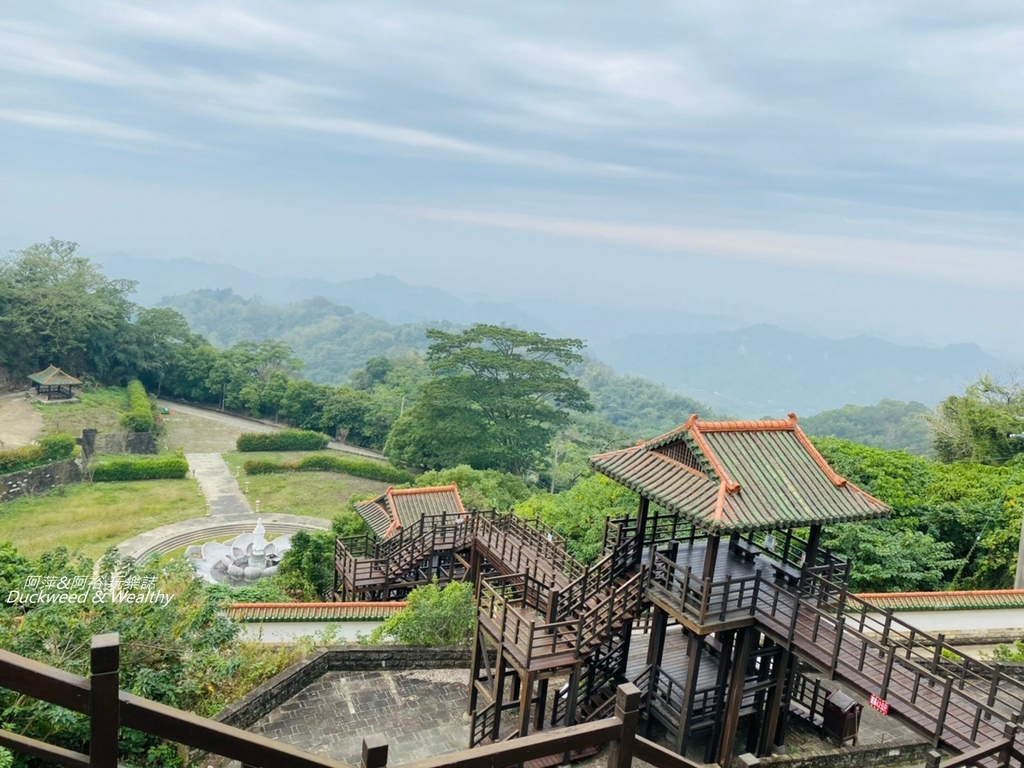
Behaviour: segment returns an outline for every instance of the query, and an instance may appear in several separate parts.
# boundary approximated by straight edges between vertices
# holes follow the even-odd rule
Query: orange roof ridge
[[[690,425],[689,432],[723,484],[725,490],[729,493],[734,493],[740,491],[740,485],[730,478],[719,460],[714,454],[701,433],[701,426],[698,422],[698,418],[694,415],[686,422]]]
[[[977,596],[999,596],[1003,595],[1024,596],[1024,589],[1003,589],[1001,590],[959,590],[928,592],[903,592],[881,593],[857,593],[856,597],[866,600],[874,598],[885,598],[889,599],[907,597],[907,598],[949,596],[962,596],[966,597]]]
[[[389,490],[393,495],[403,495],[444,492],[457,491],[457,484],[453,484],[446,486],[438,486],[424,487],[408,488]]]

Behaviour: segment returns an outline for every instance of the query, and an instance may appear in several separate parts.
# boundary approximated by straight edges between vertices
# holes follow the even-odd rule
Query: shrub
[[[295,469],[294,465],[286,462],[276,462],[268,460],[246,460],[243,465],[243,469],[247,475],[271,474],[286,471],[292,471]]]
[[[45,462],[44,449],[40,444],[0,451],[0,474],[11,473],[39,465]]]
[[[369,638],[370,643],[389,641],[404,645],[427,646],[467,646],[472,640],[476,611],[473,602],[473,585],[468,583],[451,582],[444,589],[439,588],[435,578],[434,583],[418,587],[411,592],[407,599],[407,607],[387,620],[373,631]]]
[[[153,458],[129,459],[115,459],[98,463],[93,470],[93,480],[97,482],[105,482],[162,479],[181,479],[186,477],[189,468],[186,459],[178,457],[157,457]]]
[[[252,475],[296,471],[320,471],[347,474],[358,477],[397,484],[410,483],[414,477],[407,471],[382,463],[364,459],[351,458],[320,454],[304,457],[297,462],[260,460],[248,460],[243,465],[246,474]]]
[[[262,433],[245,433],[239,436],[236,442],[237,450],[241,452],[321,450],[327,446],[329,439],[326,435],[318,432],[305,430],[283,430],[278,432]]]
[[[48,461],[55,461],[70,458],[74,453],[77,443],[75,438],[70,435],[64,434],[59,434],[43,438],[39,440],[39,444],[43,451],[43,458]]]
[[[133,380],[127,385],[128,401],[128,412],[122,415],[120,421],[121,425],[130,431],[137,432],[153,431],[155,424],[153,412],[153,405],[146,394],[145,389],[139,381]]]

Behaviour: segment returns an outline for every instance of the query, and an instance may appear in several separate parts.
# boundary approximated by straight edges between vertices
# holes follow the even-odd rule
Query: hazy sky
[[[235,264],[263,273],[352,279],[382,271],[419,283],[494,296],[557,296],[572,302],[665,306],[832,328],[879,330],[938,341],[973,340],[1012,351],[1019,342],[1024,286],[1024,4],[1012,2],[922,0],[918,2],[604,2],[142,3],[6,1],[0,13],[0,244],[10,249],[52,236],[78,241],[87,255],[115,251],[153,258],[180,256]]]

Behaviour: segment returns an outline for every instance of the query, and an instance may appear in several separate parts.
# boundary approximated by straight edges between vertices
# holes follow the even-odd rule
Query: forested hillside
[[[932,433],[927,417],[933,411],[921,403],[883,400],[874,406],[849,405],[800,419],[801,426],[808,435],[820,437],[835,437],[873,447],[906,451],[912,454],[929,456],[934,453]]]

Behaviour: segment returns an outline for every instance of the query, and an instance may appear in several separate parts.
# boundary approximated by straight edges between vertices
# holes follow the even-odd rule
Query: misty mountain
[[[557,336],[583,338],[590,353],[625,374],[649,378],[681,394],[707,403],[714,411],[750,418],[793,411],[806,415],[847,405],[870,405],[885,399],[916,401],[932,406],[987,371],[999,377],[1014,367],[971,344],[932,347],[856,335],[839,338],[805,330],[764,325],[746,326],[734,317],[642,308],[582,307],[562,302],[533,299],[498,303],[461,298],[440,288],[410,285],[395,277],[380,275],[364,279],[329,281],[270,279],[233,267],[181,259],[168,262],[109,254],[99,258],[109,275],[138,280],[138,301],[148,306],[175,294],[164,303],[182,310],[197,331],[224,345],[242,338],[280,337],[306,352],[308,376],[324,381],[341,380],[370,356],[425,349],[424,328],[444,322],[460,325],[482,322],[512,325]],[[233,289],[232,308],[203,319],[196,306],[184,311],[179,297],[197,289]],[[262,325],[245,324],[231,315],[245,312],[260,314]],[[303,330],[295,322],[304,315],[309,322]],[[238,304],[259,296],[255,305]],[[281,308],[274,321],[271,306]]]
[[[637,334],[612,342],[594,344],[590,351],[620,372],[641,375],[709,404],[714,409],[746,418],[783,415],[791,410],[807,415],[849,404],[867,405],[888,399],[920,402],[932,406],[950,394],[959,393],[983,371],[999,375],[1009,370],[1012,364],[989,355],[973,344],[951,345],[940,348],[901,345],[868,336],[839,339],[816,337],[765,325],[713,333]]]

